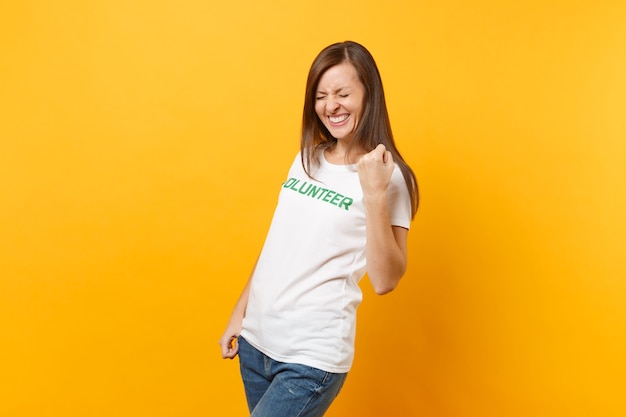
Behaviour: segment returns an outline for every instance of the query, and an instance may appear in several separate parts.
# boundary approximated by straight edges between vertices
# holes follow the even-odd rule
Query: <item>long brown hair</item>
[[[419,194],[416,178],[412,170],[399,153],[394,141],[388,114],[381,77],[374,59],[367,49],[356,42],[348,41],[333,44],[323,49],[315,59],[310,69],[307,80],[303,115],[301,145],[302,164],[306,173],[311,176],[311,161],[319,164],[318,156],[320,151],[335,145],[336,140],[323,124],[317,115],[315,109],[316,90],[320,79],[325,72],[332,67],[347,62],[354,66],[365,91],[363,107],[363,113],[354,133],[353,139],[349,144],[347,154],[354,148],[355,144],[367,152],[371,151],[379,144],[383,144],[392,155],[394,162],[398,164],[406,183],[411,198],[412,216],[416,213],[419,202]]]

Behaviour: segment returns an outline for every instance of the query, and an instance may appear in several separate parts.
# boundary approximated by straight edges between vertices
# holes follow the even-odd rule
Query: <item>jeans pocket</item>
[[[293,374],[286,381],[286,385],[294,389],[303,389],[316,394],[322,394],[329,390],[337,390],[338,393],[346,377],[346,374],[336,374],[305,365],[299,364],[291,364],[290,367]]]

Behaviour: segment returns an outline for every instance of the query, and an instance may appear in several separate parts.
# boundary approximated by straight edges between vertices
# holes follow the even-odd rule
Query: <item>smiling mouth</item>
[[[348,114],[343,114],[345,115],[333,116],[329,116],[328,118],[331,124],[337,125],[342,123],[346,121],[347,120],[349,116]]]

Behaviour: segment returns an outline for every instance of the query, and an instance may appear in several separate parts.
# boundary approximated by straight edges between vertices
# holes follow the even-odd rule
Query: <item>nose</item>
[[[339,104],[337,100],[336,99],[332,97],[328,97],[326,103],[326,110],[331,113],[335,111],[339,108]]]

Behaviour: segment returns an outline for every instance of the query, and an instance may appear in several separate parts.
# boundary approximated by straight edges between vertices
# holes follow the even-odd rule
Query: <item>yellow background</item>
[[[620,0],[572,1],[291,1],[31,1],[3,1],[0,12],[0,416],[245,416],[246,409],[236,361],[221,361],[217,341],[263,241],[280,184],[297,149],[305,78],[313,57],[329,43],[350,39],[364,43],[377,59],[385,84],[391,119],[399,147],[418,175],[423,200],[409,237],[411,266],[396,292],[377,298],[364,280],[365,300],[360,312],[355,367],[328,416],[514,417],[519,416],[626,416],[626,49],[626,2]]]

